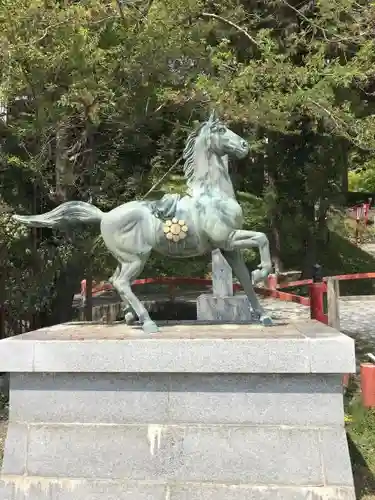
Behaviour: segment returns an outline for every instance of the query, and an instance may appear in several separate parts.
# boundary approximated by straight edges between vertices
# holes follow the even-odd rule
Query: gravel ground
[[[353,338],[356,342],[357,355],[362,357],[366,352],[373,352],[375,355],[375,297],[371,301],[367,296],[365,300],[361,300],[358,298],[350,300],[340,300],[340,330]],[[310,315],[309,307],[291,302],[283,302],[276,299],[263,299],[262,304],[269,312],[274,319],[289,320],[304,319],[308,319]]]
[[[375,352],[375,295],[372,301],[368,295],[362,299],[352,297],[351,300],[344,299],[340,300],[340,308],[341,330],[354,338],[361,344],[365,344],[367,348],[372,348]],[[292,302],[286,302],[270,298],[260,298],[262,305],[274,319],[286,321],[291,321],[301,319],[309,319],[310,315],[309,307]],[[93,301],[93,306],[98,306],[111,303],[118,302],[118,296],[112,293],[108,293],[95,297]],[[190,304],[192,309],[197,296],[201,293],[207,293],[207,290],[197,291],[191,291],[188,292],[184,291],[183,296],[179,297],[180,301]],[[168,295],[164,296],[160,293],[153,296],[140,296],[140,298],[150,305],[152,302],[159,303],[164,301],[168,301]],[[77,306],[79,302],[79,297],[77,295],[74,300]],[[191,311],[186,319],[193,319],[190,315]],[[155,317],[156,321],[163,318]],[[167,306],[170,307],[169,301]]]
[[[7,406],[3,400],[4,399],[0,398],[0,466],[1,466],[3,454],[4,445],[6,436],[7,428],[7,416],[8,412],[7,410]]]
[[[2,420],[1,422],[0,420],[0,464],[1,466],[3,452],[6,435],[7,429],[7,422],[6,420]]]

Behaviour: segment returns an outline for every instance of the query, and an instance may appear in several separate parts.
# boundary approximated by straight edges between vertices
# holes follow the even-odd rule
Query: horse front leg
[[[258,247],[260,255],[260,263],[257,269],[252,272],[252,282],[255,284],[263,280],[265,280],[272,271],[272,264],[269,246],[269,242],[267,237],[264,233],[245,230],[236,230],[231,234],[228,242],[231,249],[239,249],[238,250]]]
[[[265,326],[272,326],[272,320],[261,305],[253,287],[251,278],[248,270],[240,251],[239,250],[229,251],[222,250],[223,255],[232,269],[234,273],[240,282],[248,299],[253,310],[259,317],[260,322]]]

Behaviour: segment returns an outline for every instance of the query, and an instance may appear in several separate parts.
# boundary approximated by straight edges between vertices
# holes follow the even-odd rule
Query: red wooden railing
[[[147,278],[135,280],[132,284],[133,286],[137,286],[149,284],[162,285],[168,285],[171,297],[175,295],[174,292],[178,285],[194,285],[200,287],[212,287],[212,279],[206,278],[178,277],[157,277],[155,278]],[[276,298],[283,301],[289,301],[299,303],[305,305],[309,305],[311,300],[307,297],[303,297],[289,292],[286,292],[270,288],[255,287],[256,292],[265,297],[269,297]],[[113,286],[108,283],[102,283],[102,284],[95,286],[92,291],[93,296],[101,292],[113,290]],[[81,280],[81,295],[84,296],[86,292],[86,280]],[[237,283],[233,283],[233,289],[235,292],[242,289],[241,285]]]
[[[315,282],[311,279],[292,281],[285,283],[277,284],[277,276],[271,275],[268,280],[268,287],[255,287],[255,291],[264,297],[270,297],[285,301],[293,302],[310,307],[312,312],[311,317],[327,324],[327,318],[324,312],[324,295],[327,291],[326,282],[329,277],[324,277],[322,282]],[[197,287],[212,287],[212,280],[208,278],[180,277],[157,277],[155,278],[146,278],[135,280],[132,285],[139,286],[150,284],[161,285],[168,285],[170,295],[174,297],[176,288],[180,285],[193,285]],[[375,279],[375,271],[368,273],[364,273],[346,274],[334,276],[334,278],[340,281],[347,280],[370,279]],[[309,286],[309,296],[301,296],[284,290],[284,289],[299,286]],[[112,285],[108,283],[103,283],[92,288],[93,295],[104,291],[108,291],[113,289]],[[82,280],[81,285],[81,294],[85,295],[86,290],[85,287],[86,280]],[[238,291],[242,289],[240,284],[234,282],[233,287],[234,291]]]
[[[327,281],[329,277],[323,277],[321,281],[315,282],[311,279],[292,281],[279,284],[276,275],[270,275],[268,279],[268,287],[255,287],[255,291],[262,296],[278,299],[284,301],[293,302],[310,307],[310,317],[328,325],[328,317],[324,309],[324,297],[327,292]],[[157,277],[155,278],[146,278],[135,280],[132,285],[139,286],[150,284],[161,285],[167,285],[169,289],[169,296],[174,298],[176,289],[180,285],[193,285],[196,287],[212,287],[212,280],[208,278],[178,277]],[[364,273],[346,274],[334,276],[335,279],[340,281],[347,280],[370,279],[375,279],[375,271],[368,273]],[[282,290],[283,289],[298,286],[308,286],[309,296],[302,296]],[[104,291],[113,289],[112,285],[108,283],[103,283],[93,288],[93,295]],[[81,285],[81,294],[85,297],[86,289],[86,280],[82,280]],[[238,292],[242,288],[240,284],[234,282],[233,290]]]
[[[279,284],[276,275],[271,275],[268,279],[268,287],[255,287],[255,291],[261,296],[296,303],[310,307],[310,317],[328,325],[328,316],[325,311],[324,302],[324,297],[327,292],[327,286],[326,282],[329,277],[323,277],[321,282],[315,282],[311,279],[293,281]],[[135,280],[132,285],[139,286],[150,284],[161,285],[167,285],[169,290],[169,297],[175,297],[176,288],[180,285],[193,285],[196,287],[212,287],[212,280],[207,278],[177,277],[157,277],[155,278],[146,278]],[[375,279],[375,272],[363,273],[347,274],[334,276],[334,278],[340,281],[346,280],[369,279]],[[295,287],[298,286],[308,286],[309,296],[303,296],[288,292],[280,289]],[[112,284],[104,283],[93,288],[93,295],[106,290],[113,290]],[[85,296],[85,280],[81,281],[81,294]],[[234,291],[238,291],[242,288],[240,284],[234,282],[233,287]]]
[[[309,296],[305,304],[310,306],[310,317],[326,324],[328,323],[328,317],[324,310],[324,296],[327,292],[327,281],[329,277],[323,277],[321,282],[315,282],[311,279],[299,280],[277,285],[278,288],[284,288],[300,286],[308,286],[309,290]],[[370,272],[368,273],[360,273],[338,275],[331,277],[339,281],[365,279],[375,279],[375,272]],[[303,304],[302,300],[300,303]],[[302,298],[301,296],[296,296]]]
[[[337,275],[333,277],[340,281],[346,280],[369,279],[375,279],[375,272],[371,272],[369,273],[361,273],[349,274]],[[313,279],[306,279],[304,280],[300,280],[288,282],[289,283],[278,284],[276,288],[285,288],[298,286],[309,285],[313,283]],[[327,281],[328,277],[324,277],[323,280],[325,282]]]

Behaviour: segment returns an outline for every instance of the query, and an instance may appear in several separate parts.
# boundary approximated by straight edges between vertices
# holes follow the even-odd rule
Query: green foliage
[[[374,193],[375,191],[375,162],[372,158],[363,164],[360,168],[353,170],[349,173],[349,189],[352,191],[360,191]]]
[[[367,409],[362,406],[361,399],[358,389],[358,384],[352,382],[351,386],[346,396],[346,417],[347,422],[346,426],[349,444],[349,448],[357,497],[366,500],[370,500],[374,498],[375,490],[375,482],[374,480],[375,466],[374,454],[375,450],[375,441],[374,437],[375,425],[375,413],[373,409]]]

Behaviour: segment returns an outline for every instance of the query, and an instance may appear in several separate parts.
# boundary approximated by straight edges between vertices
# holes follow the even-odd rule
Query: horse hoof
[[[264,326],[272,326],[273,324],[272,319],[268,316],[262,316],[260,319],[260,323]]]
[[[264,270],[258,269],[257,269],[253,271],[251,275],[252,277],[252,283],[255,285],[260,282],[264,280],[267,276],[267,274]]]
[[[256,270],[252,272],[251,275],[253,285],[257,284],[261,279],[260,271],[258,270]]]
[[[145,333],[149,334],[158,333],[159,331],[159,329],[157,325],[152,321],[148,321],[144,323],[142,327],[144,332]]]
[[[134,314],[133,313],[129,311],[130,312],[126,312],[124,317],[126,325],[131,325],[135,323],[136,318]]]

